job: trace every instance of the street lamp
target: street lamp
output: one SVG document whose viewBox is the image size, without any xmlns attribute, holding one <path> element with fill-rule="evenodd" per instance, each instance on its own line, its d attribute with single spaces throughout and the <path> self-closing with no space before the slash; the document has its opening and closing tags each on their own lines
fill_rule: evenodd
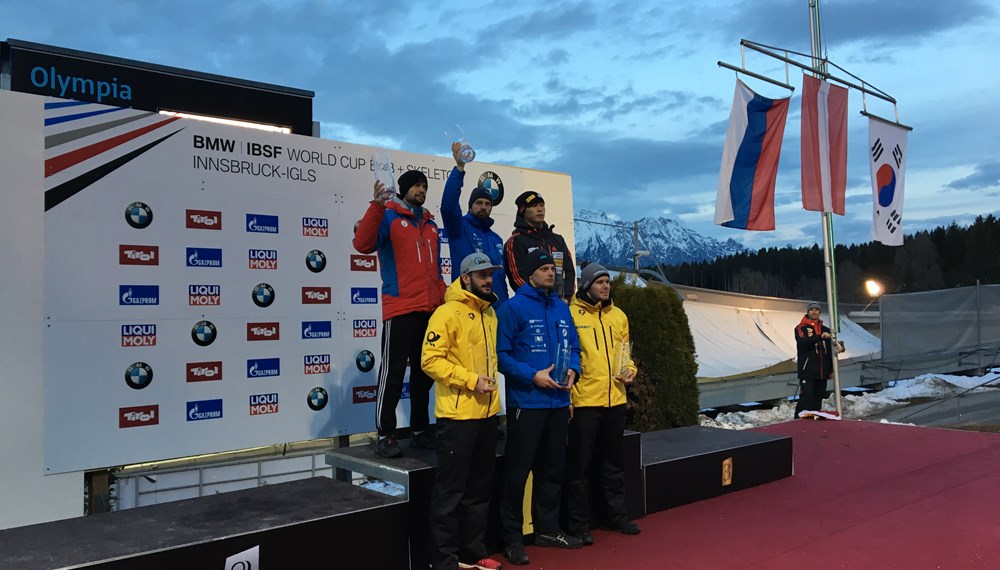
<svg viewBox="0 0 1000 570">
<path fill-rule="evenodd" d="M 864 308 L 862 312 L 868 309 L 874 301 L 878 299 L 884 291 L 880 283 L 874 280 L 870 279 L 865 282 L 865 285 L 867 292 L 872 299 Z"/>
<path fill-rule="evenodd" d="M 651 255 L 651 251 L 641 250 L 637 250 L 634 255 L 634 269 L 637 273 L 639 269 L 639 259 L 642 257 Z"/>
</svg>

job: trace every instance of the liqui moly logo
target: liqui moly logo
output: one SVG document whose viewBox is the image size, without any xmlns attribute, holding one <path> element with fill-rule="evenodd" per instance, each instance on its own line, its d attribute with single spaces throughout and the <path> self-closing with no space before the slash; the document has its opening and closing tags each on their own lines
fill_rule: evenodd
<svg viewBox="0 0 1000 570">
<path fill-rule="evenodd" d="M 207 211 L 203 210 L 187 209 L 185 213 L 186 228 L 193 229 L 222 230 L 221 212 L 217 211 Z"/>
<path fill-rule="evenodd" d="M 258 214 L 248 214 L 246 216 L 246 231 L 253 233 L 268 233 L 275 234 L 279 233 L 279 220 L 278 216 Z"/>
<path fill-rule="evenodd" d="M 279 340 L 280 336 L 280 327 L 278 322 L 265 322 L 261 323 L 247 323 L 247 341 L 262 341 Z"/>
<path fill-rule="evenodd" d="M 372 272 L 377 271 L 377 257 L 373 255 L 350 255 L 351 263 L 351 271 L 368 271 Z"/>
<path fill-rule="evenodd" d="M 124 407 L 119 409 L 119 429 L 149 425 L 157 425 L 159 416 L 158 405 L 145 405 L 147 406 Z"/>
<path fill-rule="evenodd" d="M 156 345 L 156 324 L 128 324 L 121 326 L 121 347 L 143 347 Z"/>
<path fill-rule="evenodd" d="M 332 325 L 331 321 L 302 321 L 302 339 L 327 339 L 332 337 Z"/>
<path fill-rule="evenodd" d="M 377 401 L 377 387 L 375 384 L 370 386 L 357 386 L 352 388 L 353 396 L 353 404 L 372 403 Z"/>
<path fill-rule="evenodd" d="M 119 265 L 133 265 L 156 266 L 159 259 L 158 246 L 146 245 L 129 245 L 119 244 Z"/>
<path fill-rule="evenodd" d="M 271 393 L 269 394 L 257 394 L 249 396 L 250 415 L 257 415 L 278 413 L 278 393 Z"/>
<path fill-rule="evenodd" d="M 443 275 L 451 275 L 452 269 L 452 262 L 450 257 L 441 257 L 439 267 L 440 270 Z"/>
<path fill-rule="evenodd" d="M 186 250 L 186 265 L 189 267 L 199 267 L 222 268 L 222 249 L 216 248 L 202 248 L 188 247 Z"/>
<path fill-rule="evenodd" d="M 302 235 L 306 237 L 328 237 L 329 226 L 327 218 L 303 217 L 302 220 Z"/>
<path fill-rule="evenodd" d="M 353 319 L 353 336 L 356 338 L 373 338 L 377 336 L 377 323 L 376 319 Z"/>
<path fill-rule="evenodd" d="M 331 358 L 330 354 L 316 354 L 304 356 L 304 374 L 323 374 L 331 372 Z"/>
<path fill-rule="evenodd" d="M 205 284 L 197 285 L 189 285 L 189 306 L 216 306 L 221 304 L 221 289 L 220 285 L 209 285 Z"/>
<path fill-rule="evenodd" d="M 211 361 L 209 362 L 202 362 L 186 363 L 186 382 L 197 382 L 222 380 L 222 361 Z"/>
<path fill-rule="evenodd" d="M 247 360 L 247 378 L 253 378 L 274 377 L 280 375 L 280 358 L 262 358 L 260 359 L 253 359 Z"/>
<path fill-rule="evenodd" d="M 302 287 L 302 304 L 331 304 L 331 287 Z"/>
<path fill-rule="evenodd" d="M 351 287 L 351 304 L 378 304 L 378 293 L 376 288 L 360 287 Z"/>
<path fill-rule="evenodd" d="M 250 249 L 248 253 L 248 267 L 251 269 L 274 270 L 278 269 L 278 258 L 276 250 L 256 249 Z"/>
</svg>

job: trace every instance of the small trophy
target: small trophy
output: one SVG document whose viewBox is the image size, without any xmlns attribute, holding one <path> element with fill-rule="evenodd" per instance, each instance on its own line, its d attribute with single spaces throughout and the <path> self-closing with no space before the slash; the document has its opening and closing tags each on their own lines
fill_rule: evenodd
<svg viewBox="0 0 1000 570">
<path fill-rule="evenodd" d="M 371 157 L 371 163 L 375 179 L 383 184 L 384 189 L 376 199 L 381 202 L 391 201 L 397 192 L 395 180 L 393 176 L 393 164 L 390 154 L 385 150 L 375 152 Z"/>
<path fill-rule="evenodd" d="M 613 371 L 614 379 L 620 382 L 623 382 L 628 371 L 628 367 L 631 360 L 631 343 L 626 341 L 619 344 L 616 348 L 613 363 Z"/>
<path fill-rule="evenodd" d="M 453 124 L 451 128 L 445 131 L 445 135 L 453 142 L 459 142 L 461 145 L 459 153 L 463 163 L 470 163 L 474 161 L 476 157 L 476 152 L 467 139 L 459 125 Z"/>
<path fill-rule="evenodd" d="M 556 347 L 556 354 L 552 378 L 555 382 L 561 386 L 566 386 L 567 382 L 567 377 L 570 367 L 572 352 L 568 338 L 563 338 Z"/>
</svg>

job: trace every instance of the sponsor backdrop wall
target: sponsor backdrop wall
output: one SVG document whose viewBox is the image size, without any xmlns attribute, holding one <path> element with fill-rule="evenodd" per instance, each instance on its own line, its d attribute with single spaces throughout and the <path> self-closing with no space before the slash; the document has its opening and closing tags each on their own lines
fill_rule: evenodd
<svg viewBox="0 0 1000 570">
<path fill-rule="evenodd" d="M 373 195 L 372 147 L 197 122 L 140 111 L 35 97 L 32 104 L 41 110 L 31 139 L 44 143 L 44 164 L 20 163 L 17 168 L 44 172 L 44 273 L 43 288 L 44 472 L 59 473 L 373 430 L 381 319 L 380 279 L 377 258 L 358 254 L 351 245 L 353 230 Z M 469 164 L 461 208 L 481 175 L 502 193 L 494 228 L 506 239 L 513 225 L 514 198 L 527 187 L 542 192 L 549 204 L 549 219 L 572 244 L 572 208 L 569 176 L 482 163 Z M 453 163 L 447 141 L 442 137 L 442 158 L 391 151 L 396 176 L 410 167 L 425 171 L 430 181 L 427 204 L 438 217 L 442 188 Z M 447 284 L 451 282 L 450 259 L 441 263 Z M 401 425 L 407 425 L 407 404 L 397 409 Z M 3 137 L 24 138 L 5 127 Z"/>
</svg>

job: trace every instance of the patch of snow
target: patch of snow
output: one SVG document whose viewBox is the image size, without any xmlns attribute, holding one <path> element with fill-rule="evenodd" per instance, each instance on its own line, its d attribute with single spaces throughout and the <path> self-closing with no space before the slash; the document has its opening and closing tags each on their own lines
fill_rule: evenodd
<svg viewBox="0 0 1000 570">
<path fill-rule="evenodd" d="M 405 495 L 405 489 L 403 485 L 396 483 L 374 479 L 363 482 L 359 485 L 360 487 L 387 495 L 392 496 L 401 496 Z"/>
</svg>

